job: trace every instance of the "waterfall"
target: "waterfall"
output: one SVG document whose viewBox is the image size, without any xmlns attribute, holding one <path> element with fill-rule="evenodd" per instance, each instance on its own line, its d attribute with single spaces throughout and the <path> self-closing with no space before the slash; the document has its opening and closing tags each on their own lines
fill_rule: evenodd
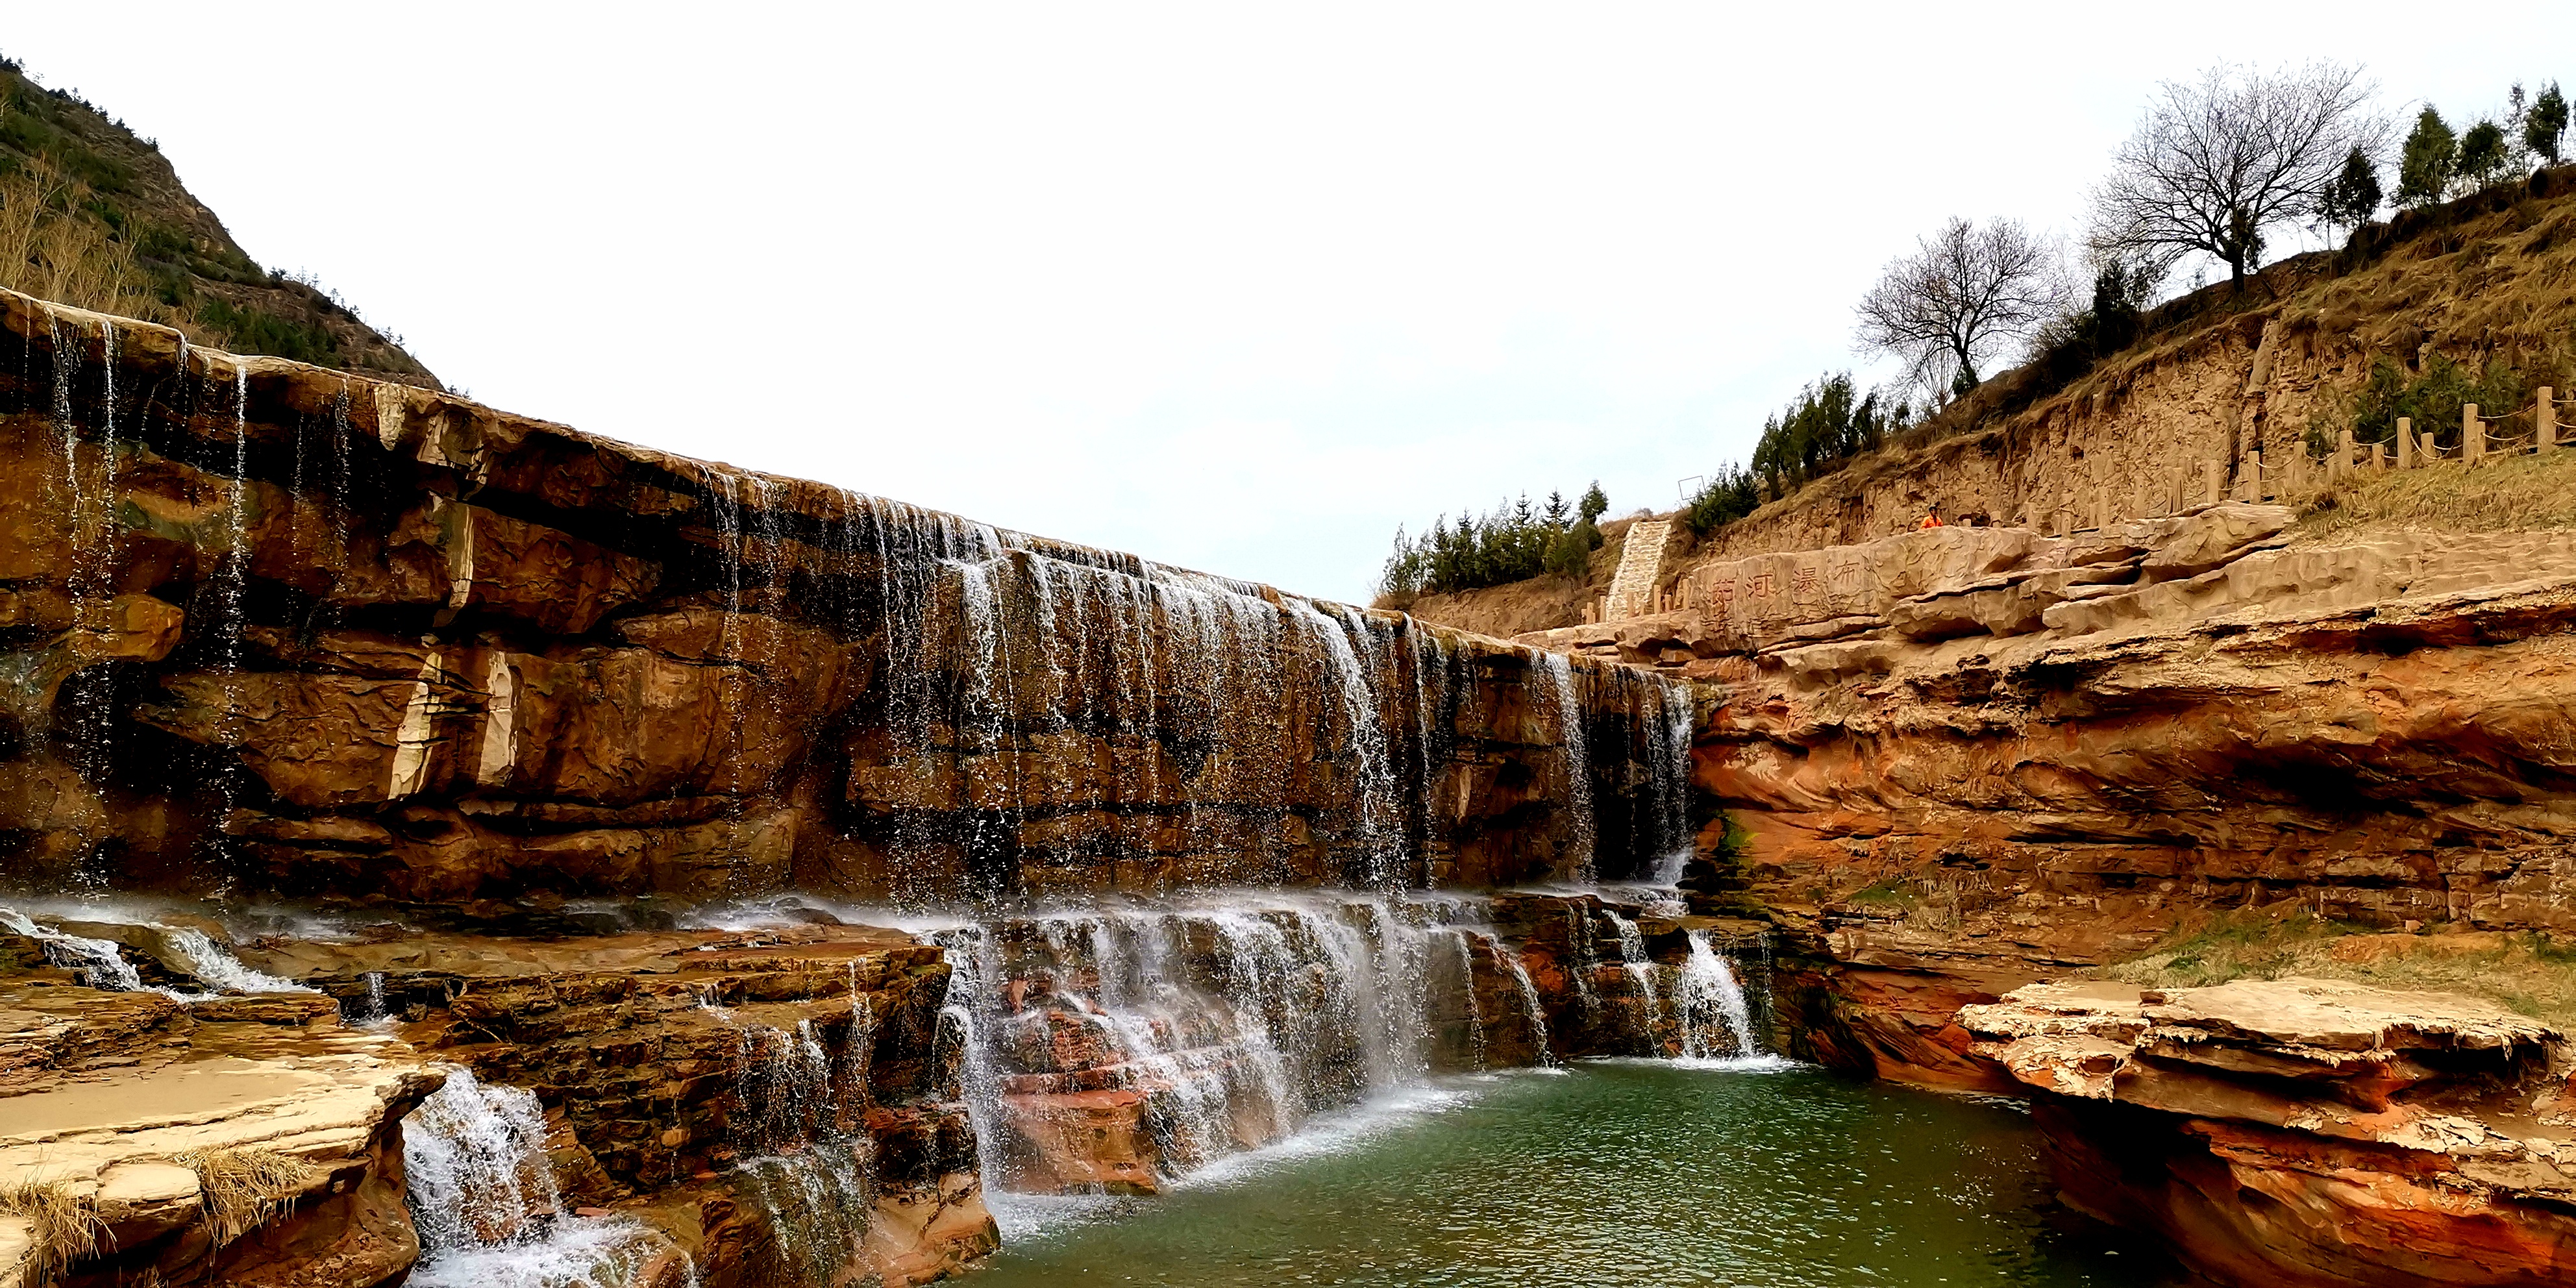
<svg viewBox="0 0 2576 1288">
<path fill-rule="evenodd" d="M 1475 987 L 1473 957 L 1473 944 L 1466 930 L 1453 930 L 1447 938 L 1454 950 L 1454 966 L 1468 1025 L 1468 1068 L 1482 1074 L 1488 1067 L 1486 1029 Z"/>
<path fill-rule="evenodd" d="M 1725 958 L 1711 948 L 1705 930 L 1689 931 L 1690 955 L 1679 976 L 1674 1005 L 1681 1032 L 1681 1056 L 1692 1059 L 1754 1056 L 1761 1053 L 1746 998 Z"/>
<path fill-rule="evenodd" d="M 764 1284 L 821 1287 L 841 1281 L 858 1254 L 870 1220 L 874 1195 L 869 1176 L 871 1165 L 862 1141 L 814 1141 L 791 1153 L 766 1155 L 744 1160 L 733 1171 L 737 1192 L 748 1192 L 766 1213 L 775 1264 Z"/>
<path fill-rule="evenodd" d="M 857 987 L 853 962 L 850 1019 L 842 1029 L 837 1060 L 810 1017 L 787 1029 L 740 1021 L 708 995 L 700 1005 L 736 1031 L 735 1106 L 727 1125 L 736 1160 L 729 1173 L 735 1189 L 764 1211 L 770 1263 L 764 1282 L 818 1288 L 840 1281 L 861 1255 L 875 1201 L 873 1142 L 861 1126 L 866 1108 L 867 1050 L 875 1036 L 867 1002 Z"/>
<path fill-rule="evenodd" d="M 1649 958 L 1642 930 L 1635 921 L 1613 910 L 1604 909 L 1618 931 L 1624 968 L 1641 1000 L 1643 1035 L 1647 1052 L 1660 1051 L 1665 1017 L 1657 986 L 1658 967 Z"/>
<path fill-rule="evenodd" d="M 588 643 L 612 651 L 647 648 L 613 623 L 680 612 L 715 618 L 711 656 L 687 658 L 690 695 L 731 726 L 683 750 L 688 781 L 669 790 L 737 818 L 797 808 L 798 844 L 755 850 L 827 872 L 839 892 L 920 909 L 963 895 L 998 901 L 1259 883 L 1387 891 L 1637 874 L 1682 842 L 1687 687 L 1632 669 L 1477 640 L 1417 621 L 1004 529 L 876 497 L 596 443 L 601 468 L 578 483 L 537 458 L 553 435 L 456 436 L 455 406 L 390 384 L 179 345 L 173 380 L 164 340 L 128 344 L 122 325 L 64 309 L 20 337 L 21 391 L 55 501 L 69 494 L 75 557 L 57 573 L 83 629 L 121 587 L 185 600 L 175 648 L 83 668 L 63 713 L 98 722 L 69 740 L 87 787 L 183 803 L 193 829 L 129 825 L 128 799 L 54 826 L 42 852 L 94 869 L 111 834 L 143 852 L 204 835 L 216 884 L 282 879 L 250 847 L 324 848 L 319 837 L 249 839 L 261 815 L 342 815 L 362 801 L 284 803 L 279 769 L 311 754 L 252 716 L 254 692 L 300 701 L 334 630 L 438 635 L 440 650 L 394 734 L 397 775 L 366 793 L 443 809 L 464 786 L 445 747 L 478 715 L 487 740 L 503 708 L 447 650 L 544 652 L 553 614 L 524 598 L 552 586 L 608 614 Z M 590 543 L 651 568 L 613 586 L 501 537 L 477 589 L 463 551 L 487 526 Z M 202 786 L 111 773 L 127 723 L 161 726 L 205 749 Z M 131 515 L 159 515 L 156 540 L 195 547 L 171 567 L 135 567 L 114 538 Z M 449 601 L 411 623 L 415 578 L 439 575 L 410 561 L 448 555 Z M 334 894 L 365 893 L 371 858 L 310 869 Z M 514 798 L 531 802 L 569 788 L 534 765 L 511 766 Z M 756 897 L 777 871 L 739 857 L 721 893 Z M 468 829 L 480 857 L 508 868 L 487 820 Z M 617 876 L 627 888 L 700 879 L 659 869 Z M 426 481 L 443 470 L 474 480 L 465 491 Z M 776 732 L 799 746 L 749 745 Z"/>
<path fill-rule="evenodd" d="M 112 941 L 75 935 L 42 927 L 14 909 L 0 907 L 0 929 L 36 940 L 50 965 L 74 971 L 84 986 L 105 991 L 143 991 L 145 987 L 135 967 L 123 959 L 121 947 Z"/>
<path fill-rule="evenodd" d="M 1656 859 L 1650 878 L 1657 884 L 1671 887 L 1681 880 L 1694 848 L 1689 816 L 1689 784 L 1694 717 L 1693 703 L 1686 686 L 1665 684 L 1657 686 L 1661 717 L 1649 723 L 1650 762 L 1654 776 L 1655 831 L 1652 852 Z"/>
<path fill-rule="evenodd" d="M 223 992 L 248 993 L 317 993 L 317 989 L 251 969 L 200 929 L 158 926 L 163 942 L 187 970 L 204 984 Z"/>
<path fill-rule="evenodd" d="M 391 1024 L 394 1018 L 388 1007 L 385 991 L 385 974 L 380 971 L 369 971 L 362 974 L 366 990 L 366 1000 L 363 1013 L 354 1019 L 363 1026 L 373 1027 Z"/>
<path fill-rule="evenodd" d="M 1224 882 L 1401 890 L 1486 875 L 1444 873 L 1455 816 L 1434 799 L 1471 738 L 1492 740 L 1474 691 L 1498 672 L 1417 622 L 1006 531 L 854 492 L 823 496 L 814 531 L 790 527 L 787 485 L 709 476 L 703 521 L 724 563 L 699 580 L 730 611 L 791 613 L 878 648 L 860 703 L 884 731 L 861 745 L 855 775 L 867 785 L 866 837 L 889 859 L 888 896 L 922 912 L 956 900 L 1060 895 L 1107 884 L 1144 893 L 1200 882 L 1217 866 Z M 1561 807 L 1534 864 L 1569 880 L 1592 872 L 1595 848 L 1618 842 L 1617 871 L 1642 871 L 1684 839 L 1678 793 L 1687 771 L 1665 713 L 1688 708 L 1687 687 L 1533 651 L 1525 675 L 1498 674 L 1528 688 L 1542 736 L 1508 735 Z M 1604 834 L 1594 797 L 1631 792 L 1650 819 Z M 1661 848 L 1647 859 L 1624 854 L 1632 840 Z M 1599 729 L 1587 729 L 1586 702 L 1603 706 Z M 1674 762 L 1628 773 L 1625 760 Z"/>
<path fill-rule="evenodd" d="M 230 993 L 317 993 L 317 989 L 253 970 L 202 930 L 135 918 L 130 914 L 99 908 L 97 918 L 156 931 L 163 948 L 177 961 L 173 964 L 213 992 L 194 993 L 174 988 L 149 988 L 182 1003 Z M 43 926 L 16 909 L 0 907 L 0 930 L 37 939 L 51 964 L 78 972 L 84 986 L 109 991 L 147 991 L 137 967 L 123 957 L 123 947 L 112 940 L 87 937 Z"/>
<path fill-rule="evenodd" d="M 1589 884 L 1595 877 L 1597 868 L 1595 815 L 1589 751 L 1581 706 L 1569 658 L 1562 654 L 1550 652 L 1538 655 L 1537 668 L 1544 674 L 1556 725 L 1556 743 L 1564 777 L 1560 798 L 1565 802 L 1567 845 L 1572 857 L 1570 863 L 1560 859 L 1558 877 Z"/>
<path fill-rule="evenodd" d="M 1065 1111 L 1103 1090 L 1133 1097 L 1138 1147 L 1162 1179 L 1181 1177 L 1222 1157 L 1290 1136 L 1313 1116 L 1423 1084 L 1439 1066 L 1434 1016 L 1464 1012 L 1470 1021 L 1466 1067 L 1482 1067 L 1486 1052 L 1464 919 L 1481 913 L 1480 901 L 1356 893 L 1258 893 L 1196 896 L 1162 908 L 1097 907 L 1033 913 L 931 931 L 952 962 L 950 1006 L 989 1190 L 1083 1188 L 1111 1176 L 1031 1175 L 1029 1168 L 1061 1162 L 1047 1151 Z"/>
<path fill-rule="evenodd" d="M 403 1145 L 409 1204 L 421 1241 L 422 1255 L 406 1282 L 416 1288 L 631 1288 L 656 1261 L 684 1258 L 667 1238 L 629 1219 L 567 1216 L 544 1148 L 545 1126 L 535 1093 L 519 1088 L 483 1084 L 462 1067 L 445 1067 L 447 1082 L 402 1120 Z"/>
<path fill-rule="evenodd" d="M 1515 955 L 1505 951 L 1500 954 L 1515 982 L 1523 1007 L 1523 1018 L 1539 1064 L 1546 1065 L 1555 1063 L 1549 1051 L 1547 1021 L 1538 993 L 1524 963 Z"/>
</svg>

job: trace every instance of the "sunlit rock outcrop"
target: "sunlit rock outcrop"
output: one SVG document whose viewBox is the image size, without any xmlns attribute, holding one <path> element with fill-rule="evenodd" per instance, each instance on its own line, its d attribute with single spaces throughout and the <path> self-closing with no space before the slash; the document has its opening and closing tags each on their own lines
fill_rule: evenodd
<svg viewBox="0 0 2576 1288">
<path fill-rule="evenodd" d="M 2055 1152 L 2061 1189 L 2070 1202 L 2107 1219 L 2158 1232 L 2182 1258 L 2232 1283 L 2541 1286 L 2576 1277 L 2576 1105 L 2568 1101 L 2571 1061 L 2564 1036 L 2536 1021 L 2469 998 L 2289 979 L 2159 991 L 2107 984 L 2040 984 L 1961 1012 L 1958 1022 L 1978 1039 L 1974 1050 L 2038 1093 L 2038 1115 Z"/>
</svg>

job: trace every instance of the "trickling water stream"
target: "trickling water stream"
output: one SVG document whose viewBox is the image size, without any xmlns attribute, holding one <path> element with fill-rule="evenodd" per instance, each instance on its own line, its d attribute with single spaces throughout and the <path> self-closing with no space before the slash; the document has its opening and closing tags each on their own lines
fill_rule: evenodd
<svg viewBox="0 0 2576 1288">
<path fill-rule="evenodd" d="M 224 994 L 315 993 L 316 989 L 248 968 L 232 952 L 199 928 L 169 925 L 112 905 L 68 905 L 78 915 L 66 917 L 58 908 L 38 903 L 36 914 L 0 905 L 0 929 L 37 940 L 51 964 L 77 972 L 85 986 L 108 991 L 146 991 L 148 987 L 136 965 L 125 958 L 125 948 L 114 940 L 82 935 L 62 928 L 62 921 L 89 921 L 153 931 L 170 969 L 192 977 L 209 991 L 198 992 L 166 987 L 151 989 L 183 1002 Z"/>
<path fill-rule="evenodd" d="M 544 1146 L 546 1128 L 536 1095 L 524 1089 L 483 1084 L 464 1068 L 447 1067 L 447 1082 L 403 1120 L 404 1162 L 412 1214 L 423 1255 L 406 1282 L 419 1288 L 632 1288 L 650 1264 L 670 1257 L 687 1264 L 667 1238 L 630 1220 L 566 1214 Z M 685 1280 L 695 1288 L 695 1273 L 688 1269 Z"/>
</svg>

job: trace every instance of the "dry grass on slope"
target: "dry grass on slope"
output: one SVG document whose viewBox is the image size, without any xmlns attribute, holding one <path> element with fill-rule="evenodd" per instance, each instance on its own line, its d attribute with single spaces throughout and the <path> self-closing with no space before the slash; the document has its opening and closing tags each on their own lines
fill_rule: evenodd
<svg viewBox="0 0 2576 1288">
<path fill-rule="evenodd" d="M 244 1149 L 194 1151 L 176 1156 L 173 1161 L 196 1172 L 216 1245 L 223 1246 L 278 1216 L 303 1192 L 318 1184 L 325 1173 L 310 1163 L 273 1151 L 248 1147 Z"/>
<path fill-rule="evenodd" d="M 52 1283 L 65 1269 L 96 1250 L 106 1230 L 89 1198 L 60 1181 L 22 1179 L 0 1187 L 0 1217 L 13 1217 L 27 1223 L 33 1247 L 24 1268 L 24 1284 L 31 1286 Z"/>
<path fill-rule="evenodd" d="M 2562 944 L 2543 935 L 2493 932 L 2386 933 L 2322 919 L 2306 911 L 2273 908 L 2224 912 L 2145 956 L 2096 972 L 2103 978 L 2153 987 L 2198 987 L 2240 979 L 2325 978 L 2396 990 L 2451 992 L 2480 998 L 2576 1033 L 2576 945 Z"/>
<path fill-rule="evenodd" d="M 2327 544 L 2383 530 L 2471 533 L 2576 528 L 2576 448 L 2560 448 L 2547 454 L 2506 457 L 2475 467 L 2450 462 L 2418 470 L 2365 474 L 2322 493 L 2307 503 L 2296 535 L 2302 544 Z"/>
</svg>

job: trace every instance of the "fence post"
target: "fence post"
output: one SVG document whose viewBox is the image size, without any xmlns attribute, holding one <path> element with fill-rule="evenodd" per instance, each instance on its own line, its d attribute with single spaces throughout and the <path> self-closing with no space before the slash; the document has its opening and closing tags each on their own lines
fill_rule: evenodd
<svg viewBox="0 0 2576 1288">
<path fill-rule="evenodd" d="M 2396 422 L 2397 454 L 2397 469 L 2404 470 L 2415 468 L 2417 452 L 2412 429 L 2411 418 L 2399 417 Z"/>
<path fill-rule="evenodd" d="M 2553 399 L 2554 391 L 2552 387 L 2543 386 L 2536 389 L 2535 419 L 2536 423 L 2535 452 L 2546 453 L 2556 445 L 2556 413 Z"/>
<path fill-rule="evenodd" d="M 2346 428 L 2339 432 L 2335 462 L 2337 474 L 2350 474 L 2355 462 L 2355 439 L 2352 429 Z"/>
<path fill-rule="evenodd" d="M 2469 403 L 2463 405 L 2462 418 L 2462 455 L 2464 460 L 2471 464 L 2479 463 L 2484 455 L 2484 435 L 2477 404 Z"/>
<path fill-rule="evenodd" d="M 2387 470 L 2386 444 L 2374 442 L 2370 446 L 2369 468 L 2375 474 L 2383 472 Z"/>
</svg>

